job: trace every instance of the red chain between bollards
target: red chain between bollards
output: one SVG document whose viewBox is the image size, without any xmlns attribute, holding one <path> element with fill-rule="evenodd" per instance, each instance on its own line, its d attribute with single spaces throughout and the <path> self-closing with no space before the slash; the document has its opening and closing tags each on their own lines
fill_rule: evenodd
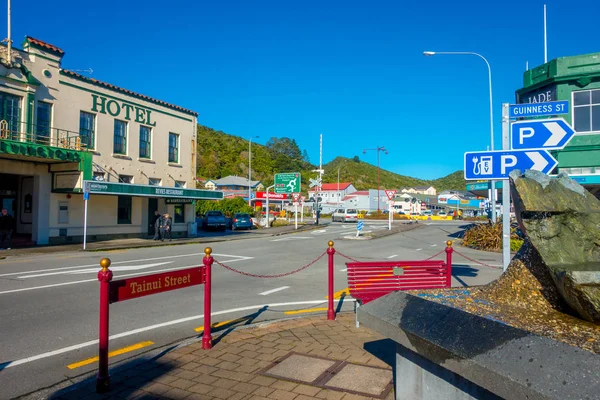
<svg viewBox="0 0 600 400">
<path fill-rule="evenodd" d="M 212 349 L 211 320 L 211 270 L 214 259 L 211 255 L 212 249 L 208 247 L 204 249 L 205 255 L 203 259 L 203 264 L 205 268 L 205 277 L 204 300 L 204 327 L 202 341 L 202 349 L 207 350 Z"/>
<path fill-rule="evenodd" d="M 334 242 L 329 240 L 327 252 L 328 256 L 328 305 L 327 320 L 335 320 L 336 314 L 335 315 L 334 304 L 334 255 L 336 251 L 333 246 L 334 246 Z"/>
<path fill-rule="evenodd" d="M 98 273 L 97 277 L 100 282 L 100 299 L 99 322 L 99 367 L 96 382 L 96 389 L 97 393 L 106 393 L 110 388 L 110 378 L 108 372 L 108 352 L 109 330 L 109 308 L 110 282 L 113 277 L 113 273 L 108 269 L 111 264 L 110 258 L 103 258 L 100 262 L 101 269 Z"/>
</svg>

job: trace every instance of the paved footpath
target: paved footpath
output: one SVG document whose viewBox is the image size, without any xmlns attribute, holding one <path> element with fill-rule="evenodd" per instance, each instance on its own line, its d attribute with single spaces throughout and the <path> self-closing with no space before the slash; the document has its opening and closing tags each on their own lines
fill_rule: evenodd
<svg viewBox="0 0 600 400">
<path fill-rule="evenodd" d="M 226 400 L 263 399 L 297 400 L 314 399 L 342 399 L 347 400 L 376 398 L 393 399 L 391 364 L 395 356 L 393 342 L 366 328 L 355 328 L 355 313 L 339 313 L 335 321 L 327 321 L 325 316 L 283 320 L 213 333 L 214 348 L 208 351 L 202 350 L 200 341 L 173 347 L 141 363 L 132 363 L 111 371 L 111 392 L 102 396 L 95 393 L 95 378 L 91 378 L 74 387 L 69 387 L 51 392 L 50 399 L 92 399 L 99 398 L 122 399 L 222 399 Z"/>
</svg>

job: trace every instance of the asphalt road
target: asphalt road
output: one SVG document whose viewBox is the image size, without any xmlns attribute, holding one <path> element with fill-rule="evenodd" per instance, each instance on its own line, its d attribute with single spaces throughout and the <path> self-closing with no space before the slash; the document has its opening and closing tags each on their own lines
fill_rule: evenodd
<svg viewBox="0 0 600 400">
<path fill-rule="evenodd" d="M 185 245 L 104 252 L 78 252 L 9 258 L 0 263 L 0 398 L 14 398 L 93 371 L 98 367 L 96 362 L 70 369 L 66 366 L 97 356 L 98 320 L 98 262 L 103 256 L 111 259 L 115 279 L 202 265 L 204 244 Z M 249 234 L 247 239 L 212 244 L 214 258 L 229 266 L 254 274 L 277 274 L 294 270 L 313 261 L 326 250 L 328 239 L 336 240 L 335 248 L 342 253 L 361 260 L 420 260 L 443 250 L 445 241 L 458 231 L 461 224 L 457 222 L 422 223 L 417 229 L 373 240 L 348 240 L 343 237 L 355 234 L 355 224 L 336 223 L 320 229 L 275 237 L 259 237 Z M 213 322 L 249 317 L 243 323 L 297 316 L 286 311 L 326 307 L 327 283 L 327 259 L 323 258 L 300 273 L 279 278 L 263 279 L 249 277 L 232 272 L 217 265 L 213 266 Z M 196 329 L 203 324 L 203 286 L 196 286 L 114 304 L 110 308 L 110 349 L 115 350 L 146 342 L 147 346 L 111 358 L 111 364 L 146 351 L 198 335 Z M 501 270 L 483 266 L 455 257 L 453 282 L 455 286 L 484 284 L 498 277 Z M 495 267 L 501 266 L 501 255 L 460 248 L 461 253 Z M 335 256 L 335 291 L 346 289 L 345 259 Z M 365 222 L 365 231 L 376 231 L 387 228 L 386 222 Z M 353 308 L 353 303 L 346 298 L 341 307 L 349 310 Z"/>
</svg>

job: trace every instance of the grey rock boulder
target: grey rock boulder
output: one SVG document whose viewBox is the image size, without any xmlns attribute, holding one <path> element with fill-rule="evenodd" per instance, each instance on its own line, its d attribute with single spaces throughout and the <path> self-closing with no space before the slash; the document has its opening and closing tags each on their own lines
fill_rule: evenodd
<svg viewBox="0 0 600 400">
<path fill-rule="evenodd" d="M 600 323 L 600 201 L 580 185 L 565 174 L 560 174 L 557 179 L 551 179 L 541 172 L 527 170 L 524 175 L 519 171 L 514 171 L 510 174 L 512 194 L 517 218 L 523 230 L 546 266 L 559 292 L 567 304 L 585 320 Z"/>
</svg>

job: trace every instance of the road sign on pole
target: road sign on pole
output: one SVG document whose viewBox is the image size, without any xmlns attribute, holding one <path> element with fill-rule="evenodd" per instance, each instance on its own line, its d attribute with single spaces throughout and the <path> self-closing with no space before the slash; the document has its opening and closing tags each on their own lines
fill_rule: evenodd
<svg viewBox="0 0 600 400">
<path fill-rule="evenodd" d="M 562 114 L 568 114 L 569 110 L 569 101 L 554 101 L 556 102 L 533 103 L 519 104 L 509 105 L 509 117 L 514 118 L 538 116 L 550 116 Z"/>
<path fill-rule="evenodd" d="M 572 138 L 575 133 L 574 129 L 562 118 L 554 118 L 556 119 L 534 120 L 518 121 L 512 123 L 511 141 L 513 149 L 563 149 Z"/>
<path fill-rule="evenodd" d="M 275 175 L 274 184 L 274 193 L 289 193 L 300 192 L 301 180 L 300 173 L 294 172 L 296 173 L 281 173 Z"/>
<path fill-rule="evenodd" d="M 529 169 L 540 171 L 546 174 L 550 173 L 554 169 L 558 163 L 546 150 L 515 150 L 507 151 L 501 150 L 499 151 L 475 152 L 469 152 L 465 153 L 464 164 L 464 176 L 466 180 L 497 179 L 508 179 L 511 171 L 517 169 L 522 171 Z"/>
<path fill-rule="evenodd" d="M 309 178 L 309 187 L 312 188 L 316 186 L 320 187 L 321 185 L 321 178 L 315 178 L 317 179 Z"/>
<path fill-rule="evenodd" d="M 298 202 L 300 197 L 300 193 L 293 193 L 292 196 L 294 202 L 296 203 Z"/>
<path fill-rule="evenodd" d="M 391 200 L 392 200 L 396 194 L 397 191 L 395 190 L 385 190 L 386 195 L 390 201 Z"/>
</svg>

